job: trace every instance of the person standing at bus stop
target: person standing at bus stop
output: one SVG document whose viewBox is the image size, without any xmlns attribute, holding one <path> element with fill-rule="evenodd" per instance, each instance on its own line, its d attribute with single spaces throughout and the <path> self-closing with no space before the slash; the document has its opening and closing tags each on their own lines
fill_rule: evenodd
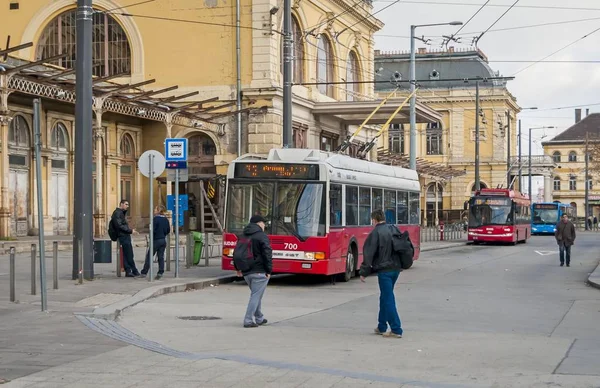
<svg viewBox="0 0 600 388">
<path fill-rule="evenodd" d="M 384 214 L 382 210 L 374 210 L 371 215 L 372 221 L 375 227 L 368 236 L 364 244 L 363 251 L 363 262 L 360 269 L 360 277 L 362 282 L 365 282 L 368 275 L 372 273 L 377 273 L 380 291 L 378 325 L 374 330 L 375 334 L 382 335 L 388 338 L 402 338 L 403 330 L 401 326 L 401 321 L 397 311 L 394 293 L 394 287 L 401 270 L 401 264 L 399 260 L 395 260 L 393 249 L 392 232 L 386 223 Z M 391 331 L 387 333 L 388 323 Z"/>
<path fill-rule="evenodd" d="M 129 227 L 126 216 L 128 210 L 130 205 L 128 200 L 122 199 L 119 205 L 112 214 L 111 221 L 117 232 L 118 239 L 123 251 L 123 265 L 126 273 L 125 277 L 137 277 L 141 275 L 136 267 L 134 259 L 134 255 L 131 237 L 132 234 L 137 234 L 136 230 Z"/>
<path fill-rule="evenodd" d="M 565 254 L 566 256 L 566 266 L 570 267 L 571 248 L 575 241 L 576 235 L 575 228 L 573 224 L 569 219 L 567 214 L 563 214 L 562 219 L 558 224 L 556 228 L 555 237 L 559 246 L 560 262 L 561 268 L 565 263 Z"/>
</svg>

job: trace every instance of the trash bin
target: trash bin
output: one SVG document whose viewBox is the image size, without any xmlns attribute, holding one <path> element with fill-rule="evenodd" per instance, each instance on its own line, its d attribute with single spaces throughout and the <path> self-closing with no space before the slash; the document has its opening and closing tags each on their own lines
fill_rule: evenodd
<svg viewBox="0 0 600 388">
<path fill-rule="evenodd" d="M 194 250 L 193 263 L 194 265 L 198 265 L 201 257 L 203 245 L 204 245 L 202 234 L 203 233 L 197 232 L 193 232 L 194 246 Z"/>
<path fill-rule="evenodd" d="M 94 258 L 94 263 L 104 264 L 112 262 L 112 240 L 93 240 Z"/>
</svg>

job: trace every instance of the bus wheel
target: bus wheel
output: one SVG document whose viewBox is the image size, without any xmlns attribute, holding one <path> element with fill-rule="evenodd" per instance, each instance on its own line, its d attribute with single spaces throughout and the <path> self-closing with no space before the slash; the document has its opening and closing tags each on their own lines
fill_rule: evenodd
<svg viewBox="0 0 600 388">
<path fill-rule="evenodd" d="M 347 282 L 351 280 L 354 275 L 355 271 L 355 261 L 356 259 L 352 248 L 351 245 L 348 249 L 346 263 L 346 267 L 345 271 L 341 280 L 344 282 Z"/>
</svg>

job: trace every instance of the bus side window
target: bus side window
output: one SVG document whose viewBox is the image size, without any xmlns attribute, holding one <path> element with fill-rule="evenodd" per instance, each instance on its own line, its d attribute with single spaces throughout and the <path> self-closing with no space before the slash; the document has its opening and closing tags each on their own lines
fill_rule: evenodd
<svg viewBox="0 0 600 388">
<path fill-rule="evenodd" d="M 358 226 L 358 186 L 346 186 L 346 226 Z"/>
<path fill-rule="evenodd" d="M 397 224 L 408 224 L 408 192 L 397 191 Z"/>
<path fill-rule="evenodd" d="M 330 226 L 342 226 L 342 186 L 338 184 L 330 184 Z"/>
<path fill-rule="evenodd" d="M 360 225 L 367 226 L 371 224 L 371 189 L 367 187 L 359 187 L 359 221 Z"/>
</svg>

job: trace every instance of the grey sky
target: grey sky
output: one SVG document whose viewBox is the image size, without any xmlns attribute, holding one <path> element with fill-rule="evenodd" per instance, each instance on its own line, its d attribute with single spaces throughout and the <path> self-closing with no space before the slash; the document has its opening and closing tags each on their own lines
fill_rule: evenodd
<svg viewBox="0 0 600 388">
<path fill-rule="evenodd" d="M 569 44 L 600 27 L 600 0 L 520 0 L 479 42 L 478 46 L 488 57 L 491 67 L 505 76 L 511 76 L 531 63 L 509 63 L 493 61 L 536 61 Z M 509 82 L 509 89 L 515 96 L 522 107 L 538 106 L 539 110 L 522 112 L 519 116 L 522 120 L 522 128 L 525 133 L 529 127 L 554 126 L 558 129 L 533 130 L 533 154 L 542 154 L 540 139 L 544 134 L 548 140 L 574 123 L 574 108 L 559 110 L 545 110 L 549 108 L 594 103 L 600 103 L 600 63 L 538 63 L 517 75 L 515 80 Z M 386 26 L 376 34 L 376 49 L 387 50 L 409 50 L 410 25 L 449 22 L 455 20 L 466 22 L 487 0 L 402 0 L 377 15 Z M 548 59 L 558 61 L 600 60 L 597 50 L 600 45 L 600 30 Z M 515 0 L 491 0 L 485 8 L 462 30 L 460 34 L 483 32 L 513 4 Z M 442 36 L 456 32 L 461 27 L 444 26 L 417 29 L 419 35 L 433 40 L 429 48 L 440 49 Z M 547 23 L 599 18 L 581 22 L 505 31 L 491 30 Z M 451 44 L 458 48 L 470 46 L 474 35 L 468 34 L 460 42 Z M 375 12 L 395 1 L 393 0 L 374 0 Z M 527 152 L 528 138 L 523 138 L 523 153 Z M 590 112 L 600 112 L 600 106 L 589 106 Z M 535 7 L 561 7 L 564 9 L 537 8 Z M 425 47 L 424 43 L 417 41 L 417 47 Z M 432 3 L 452 3 L 460 5 L 430 4 Z M 588 8 L 583 10 L 563 8 Z"/>
</svg>

